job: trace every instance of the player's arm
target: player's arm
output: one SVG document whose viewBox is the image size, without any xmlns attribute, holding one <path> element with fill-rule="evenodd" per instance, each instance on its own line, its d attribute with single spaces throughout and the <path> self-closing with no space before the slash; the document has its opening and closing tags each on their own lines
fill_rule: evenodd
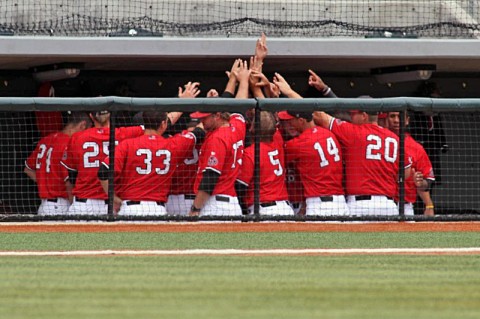
<svg viewBox="0 0 480 319">
<path fill-rule="evenodd" d="M 247 61 L 242 61 L 239 68 L 234 72 L 235 77 L 236 77 L 238 82 L 239 82 L 237 93 L 235 97 L 235 98 L 240 99 L 244 99 L 248 98 L 249 94 L 249 79 L 251 71 L 248 67 L 248 65 Z"/>
<path fill-rule="evenodd" d="M 178 97 L 181 98 L 196 98 L 200 93 L 201 92 L 198 87 L 199 87 L 200 83 L 198 82 L 188 82 L 188 83 L 184 85 L 184 88 L 180 87 L 178 89 Z M 169 112 L 167 116 L 171 125 L 174 125 L 182 115 L 184 113 L 182 112 Z"/>
<path fill-rule="evenodd" d="M 73 190 L 74 186 L 73 184 L 69 182 L 68 177 L 65 181 L 66 190 L 69 202 L 72 203 L 73 203 Z"/>
<path fill-rule="evenodd" d="M 281 93 L 289 98 L 293 98 L 300 99 L 303 97 L 300 95 L 292 89 L 290 85 L 285 79 L 283 76 L 276 72 L 273 79 L 273 83 L 278 87 Z"/>
<path fill-rule="evenodd" d="M 261 37 L 257 40 L 256 45 L 254 57 L 254 63 L 252 68 L 257 71 L 262 72 L 262 69 L 264 61 L 268 53 L 268 50 L 266 41 L 266 37 L 265 33 L 262 33 Z"/>
<path fill-rule="evenodd" d="M 429 191 L 433 182 L 433 181 L 424 178 L 424 176 L 421 171 L 416 171 L 413 167 L 411 170 L 412 177 L 413 175 L 413 180 L 415 184 L 417 191 L 421 191 L 426 192 L 424 191 Z"/>
<path fill-rule="evenodd" d="M 249 88 L 254 98 L 265 98 L 265 96 L 262 90 L 265 84 L 265 82 L 263 78 L 264 77 L 263 73 L 254 72 L 252 71 L 250 76 L 249 79 Z M 267 82 L 269 84 L 268 79 Z"/>
<path fill-rule="evenodd" d="M 189 216 L 198 216 L 201 210 L 210 197 L 220 177 L 220 173 L 210 169 L 206 169 L 203 173 L 201 182 L 199 186 L 199 189 L 189 213 Z"/>
<path fill-rule="evenodd" d="M 27 167 L 24 168 L 24 173 L 31 179 L 35 182 L 37 182 L 36 177 L 36 171 L 33 170 Z"/>
<path fill-rule="evenodd" d="M 425 216 L 434 216 L 434 205 L 430 195 L 430 192 L 428 191 L 423 191 L 417 190 L 417 193 L 422 200 L 425 206 L 424 213 Z"/>
<path fill-rule="evenodd" d="M 310 77 L 309 75 L 308 84 L 312 87 L 313 87 L 317 90 L 322 94 L 322 96 L 330 98 L 335 98 L 337 97 L 330 87 L 327 86 L 320 76 L 317 75 L 313 70 L 309 69 Z"/>
<path fill-rule="evenodd" d="M 109 187 L 109 166 L 104 162 L 102 162 L 98 171 L 97 176 L 99 179 L 102 187 L 105 193 L 108 195 Z M 117 212 L 119 211 L 122 201 L 122 199 L 114 193 L 114 211 Z"/>
<path fill-rule="evenodd" d="M 221 96 L 224 97 L 230 98 L 235 96 L 235 94 L 237 83 L 237 79 L 235 75 L 235 72 L 237 72 L 239 67 L 242 62 L 242 60 L 240 59 L 236 59 L 233 64 L 230 71 L 226 71 L 226 74 L 228 78 L 228 81 L 224 91 Z"/>
</svg>

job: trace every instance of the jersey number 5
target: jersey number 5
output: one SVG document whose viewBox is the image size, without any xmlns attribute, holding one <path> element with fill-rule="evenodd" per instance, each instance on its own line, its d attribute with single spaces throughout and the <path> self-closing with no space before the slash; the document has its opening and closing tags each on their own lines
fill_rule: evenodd
<svg viewBox="0 0 480 319">
<path fill-rule="evenodd" d="M 278 159 L 279 152 L 276 148 L 275 150 L 268 152 L 268 157 L 269 155 L 270 162 L 274 167 L 277 166 L 279 167 L 276 169 L 274 169 L 274 174 L 277 176 L 281 176 L 283 173 L 283 168 L 281 164 L 279 157 Z M 278 158 L 275 158 L 276 157 Z"/>
</svg>

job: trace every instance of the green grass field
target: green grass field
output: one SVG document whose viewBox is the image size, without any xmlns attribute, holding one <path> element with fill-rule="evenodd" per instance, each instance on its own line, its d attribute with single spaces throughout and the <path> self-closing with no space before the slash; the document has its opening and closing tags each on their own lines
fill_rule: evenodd
<svg viewBox="0 0 480 319">
<path fill-rule="evenodd" d="M 44 257 L 0 257 L 0 318 L 263 318 L 480 318 L 480 256 L 365 256 L 174 256 Z M 210 248 L 330 248 L 455 247 L 479 247 L 480 235 L 476 233 L 441 233 L 20 233 L 0 233 L 0 250 L 177 249 Z"/>
</svg>

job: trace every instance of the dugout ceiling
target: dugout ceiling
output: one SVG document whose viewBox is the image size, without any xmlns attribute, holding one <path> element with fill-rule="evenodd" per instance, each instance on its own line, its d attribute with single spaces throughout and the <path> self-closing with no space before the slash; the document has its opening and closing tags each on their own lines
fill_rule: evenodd
<svg viewBox="0 0 480 319">
<path fill-rule="evenodd" d="M 222 89 L 225 82 L 225 71 L 229 70 L 236 57 L 247 59 L 254 53 L 256 38 L 155 38 L 141 37 L 137 38 L 35 37 L 0 37 L 0 85 L 0 96 L 30 96 L 36 94 L 36 84 L 33 80 L 29 69 L 36 66 L 69 62 L 82 63 L 82 70 L 78 78 L 55 84 L 57 96 L 88 96 L 116 94 L 118 83 L 127 83 L 133 96 L 175 96 L 179 85 L 191 80 L 202 81 L 202 89 L 213 88 Z M 411 96 L 419 82 L 404 82 L 391 86 L 378 84 L 370 74 L 370 69 L 374 68 L 410 64 L 435 64 L 437 69 L 432 78 L 440 83 L 448 97 L 479 97 L 476 88 L 480 84 L 477 78 L 480 71 L 480 42 L 476 40 L 421 39 L 393 39 L 325 38 L 314 39 L 298 38 L 268 38 L 269 53 L 263 71 L 270 77 L 276 72 L 281 72 L 298 92 L 307 93 L 308 68 L 317 71 L 341 97 L 352 97 L 367 94 L 377 97 L 400 96 Z"/>
<path fill-rule="evenodd" d="M 73 38 L 51 37 L 0 37 L 0 70 L 25 70 L 33 66 L 64 62 L 84 62 L 84 70 L 189 71 L 223 71 L 230 67 L 232 60 L 238 57 L 247 58 L 253 54 L 256 38 L 231 38 L 227 39 L 209 38 Z M 437 72 L 445 73 L 476 72 L 480 70 L 480 42 L 476 40 L 390 39 L 301 39 L 273 38 L 268 40 L 269 55 L 265 69 L 283 72 L 293 72 L 304 71 L 311 68 L 325 72 L 346 74 L 351 73 L 369 73 L 371 68 L 409 64 L 433 63 L 437 65 Z"/>
</svg>

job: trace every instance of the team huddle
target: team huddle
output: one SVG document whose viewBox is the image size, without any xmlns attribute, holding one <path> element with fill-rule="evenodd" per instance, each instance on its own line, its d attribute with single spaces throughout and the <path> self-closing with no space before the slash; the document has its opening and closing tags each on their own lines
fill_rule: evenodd
<svg viewBox="0 0 480 319">
<path fill-rule="evenodd" d="M 71 113 L 63 130 L 43 138 L 26 161 L 25 173 L 37 182 L 41 204 L 38 210 L 38 215 L 103 215 L 108 213 L 108 194 L 110 177 L 113 171 L 114 207 L 115 214 L 127 216 L 161 215 L 216 216 L 240 216 L 254 212 L 255 156 L 259 150 L 259 213 L 263 215 L 352 216 L 375 215 L 398 215 L 398 178 L 400 167 L 399 132 L 400 112 L 381 114 L 359 110 L 351 111 L 348 118 L 341 118 L 322 112 L 301 112 L 291 109 L 275 113 L 261 111 L 256 126 L 252 109 L 245 114 L 222 112 L 194 112 L 188 115 L 192 122 L 176 135 L 166 135 L 167 128 L 177 122 L 183 113 L 175 112 L 145 111 L 141 113 L 143 125 L 115 128 L 115 155 L 109 157 L 110 125 L 110 112 Z M 255 54 L 249 61 L 236 60 L 228 74 L 228 82 L 221 96 L 214 89 L 208 92 L 206 97 L 239 98 L 275 98 L 281 95 L 290 98 L 301 98 L 281 75 L 276 72 L 271 83 L 262 72 L 262 66 L 267 53 L 266 40 L 263 35 L 257 42 Z M 425 215 L 433 215 L 433 205 L 429 191 L 434 178 L 432 166 L 422 146 L 406 133 L 404 158 L 405 182 L 405 215 L 413 215 L 413 205 L 418 195 L 425 205 Z M 322 96 L 334 98 L 336 94 L 310 69 L 309 85 L 317 89 Z M 198 82 L 190 82 L 179 88 L 178 98 L 196 98 L 200 93 Z M 252 142 L 254 136 L 260 136 L 260 147 L 257 151 Z"/>
</svg>

